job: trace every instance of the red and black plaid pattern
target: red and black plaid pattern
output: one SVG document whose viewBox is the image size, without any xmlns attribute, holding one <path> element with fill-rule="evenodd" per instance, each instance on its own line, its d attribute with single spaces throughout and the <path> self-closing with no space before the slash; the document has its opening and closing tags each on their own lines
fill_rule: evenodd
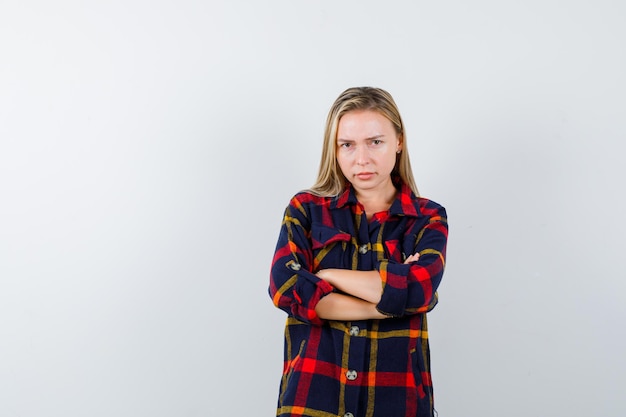
<svg viewBox="0 0 626 417">
<path fill-rule="evenodd" d="M 351 187 L 336 198 L 317 197 L 307 192 L 296 194 L 286 209 L 272 265 L 269 291 L 275 305 L 288 313 L 285 331 L 285 360 L 276 416 L 347 417 L 410 417 L 433 416 L 433 400 L 426 315 L 437 303 L 437 289 L 444 271 L 448 227 L 445 209 L 437 203 L 415 196 L 407 186 L 401 184 L 401 190 L 388 212 L 377 213 L 369 222 Z M 332 286 L 315 275 L 317 271 L 328 268 L 340 268 L 358 270 L 378 270 L 382 280 L 382 296 L 377 308 L 392 318 L 381 320 L 368 320 L 349 322 L 322 320 L 315 312 L 316 303 L 324 296 L 334 291 Z M 419 261 L 404 265 L 404 259 L 415 252 L 420 254 Z"/>
</svg>

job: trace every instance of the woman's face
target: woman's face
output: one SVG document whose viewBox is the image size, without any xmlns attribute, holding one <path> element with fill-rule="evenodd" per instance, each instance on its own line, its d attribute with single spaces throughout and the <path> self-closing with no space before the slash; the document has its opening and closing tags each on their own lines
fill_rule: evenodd
<svg viewBox="0 0 626 417">
<path fill-rule="evenodd" d="M 342 116 L 338 124 L 337 139 L 337 161 L 342 172 L 349 182 L 353 185 L 357 192 L 388 191 L 389 187 L 393 187 L 390 176 L 396 162 L 396 155 L 402 145 L 391 121 L 378 112 L 371 110 L 356 110 L 349 112 Z"/>
</svg>

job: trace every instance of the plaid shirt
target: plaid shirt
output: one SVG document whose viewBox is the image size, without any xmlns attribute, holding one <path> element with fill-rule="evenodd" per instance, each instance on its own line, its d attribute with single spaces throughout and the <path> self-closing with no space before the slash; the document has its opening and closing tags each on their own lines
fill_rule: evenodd
<svg viewBox="0 0 626 417">
<path fill-rule="evenodd" d="M 278 402 L 277 416 L 346 417 L 410 417 L 433 416 L 433 402 L 426 314 L 437 304 L 436 290 L 443 276 L 447 236 L 447 221 L 445 209 L 436 203 L 416 196 L 404 184 L 388 211 L 375 214 L 369 222 L 361 205 L 357 200 L 352 186 L 337 197 L 318 197 L 304 191 L 293 197 L 286 210 L 272 264 L 269 291 L 275 305 L 288 313 L 285 331 L 285 361 Z M 314 274 L 327 267 L 380 272 L 382 284 L 382 297 L 376 309 L 392 318 L 347 322 L 321 319 L 315 312 L 316 302 L 336 289 Z M 420 253 L 419 261 L 403 264 L 404 258 L 415 253 Z"/>
</svg>

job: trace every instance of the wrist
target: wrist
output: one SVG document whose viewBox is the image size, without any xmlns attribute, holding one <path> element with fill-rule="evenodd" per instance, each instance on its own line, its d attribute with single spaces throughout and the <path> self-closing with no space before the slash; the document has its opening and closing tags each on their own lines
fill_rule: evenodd
<svg viewBox="0 0 626 417">
<path fill-rule="evenodd" d="M 319 270 L 316 274 L 317 277 L 326 281 L 328 281 L 328 270 L 326 269 L 321 269 L 323 270 Z"/>
<path fill-rule="evenodd" d="M 333 272 L 334 271 L 331 267 L 331 269 L 323 269 L 317 272 L 316 275 L 321 279 L 327 282 L 332 285 L 334 285 L 334 284 L 332 280 Z"/>
</svg>

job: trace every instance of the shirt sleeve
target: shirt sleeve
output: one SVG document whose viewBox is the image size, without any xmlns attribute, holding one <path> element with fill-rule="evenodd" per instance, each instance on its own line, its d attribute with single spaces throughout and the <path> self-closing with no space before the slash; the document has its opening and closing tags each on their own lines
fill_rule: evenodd
<svg viewBox="0 0 626 417">
<path fill-rule="evenodd" d="M 445 266 L 448 231 L 447 215 L 445 209 L 436 203 L 430 202 L 421 211 L 428 217 L 424 222 L 420 222 L 419 230 L 415 230 L 415 245 L 413 254 L 420 253 L 419 260 L 408 264 L 386 259 L 379 261 L 377 268 L 381 277 L 383 288 L 381 299 L 376 308 L 384 314 L 396 317 L 426 312 L 431 310 L 437 302 L 437 289 L 441 281 Z"/>
<path fill-rule="evenodd" d="M 313 259 L 310 237 L 311 226 L 304 207 L 296 195 L 291 201 L 285 212 L 271 268 L 270 277 L 269 293 L 275 306 L 283 310 L 299 320 L 316 325 L 321 325 L 324 321 L 315 313 L 315 308 L 320 299 L 335 290 L 329 283 L 317 277 L 311 270 Z"/>
</svg>

